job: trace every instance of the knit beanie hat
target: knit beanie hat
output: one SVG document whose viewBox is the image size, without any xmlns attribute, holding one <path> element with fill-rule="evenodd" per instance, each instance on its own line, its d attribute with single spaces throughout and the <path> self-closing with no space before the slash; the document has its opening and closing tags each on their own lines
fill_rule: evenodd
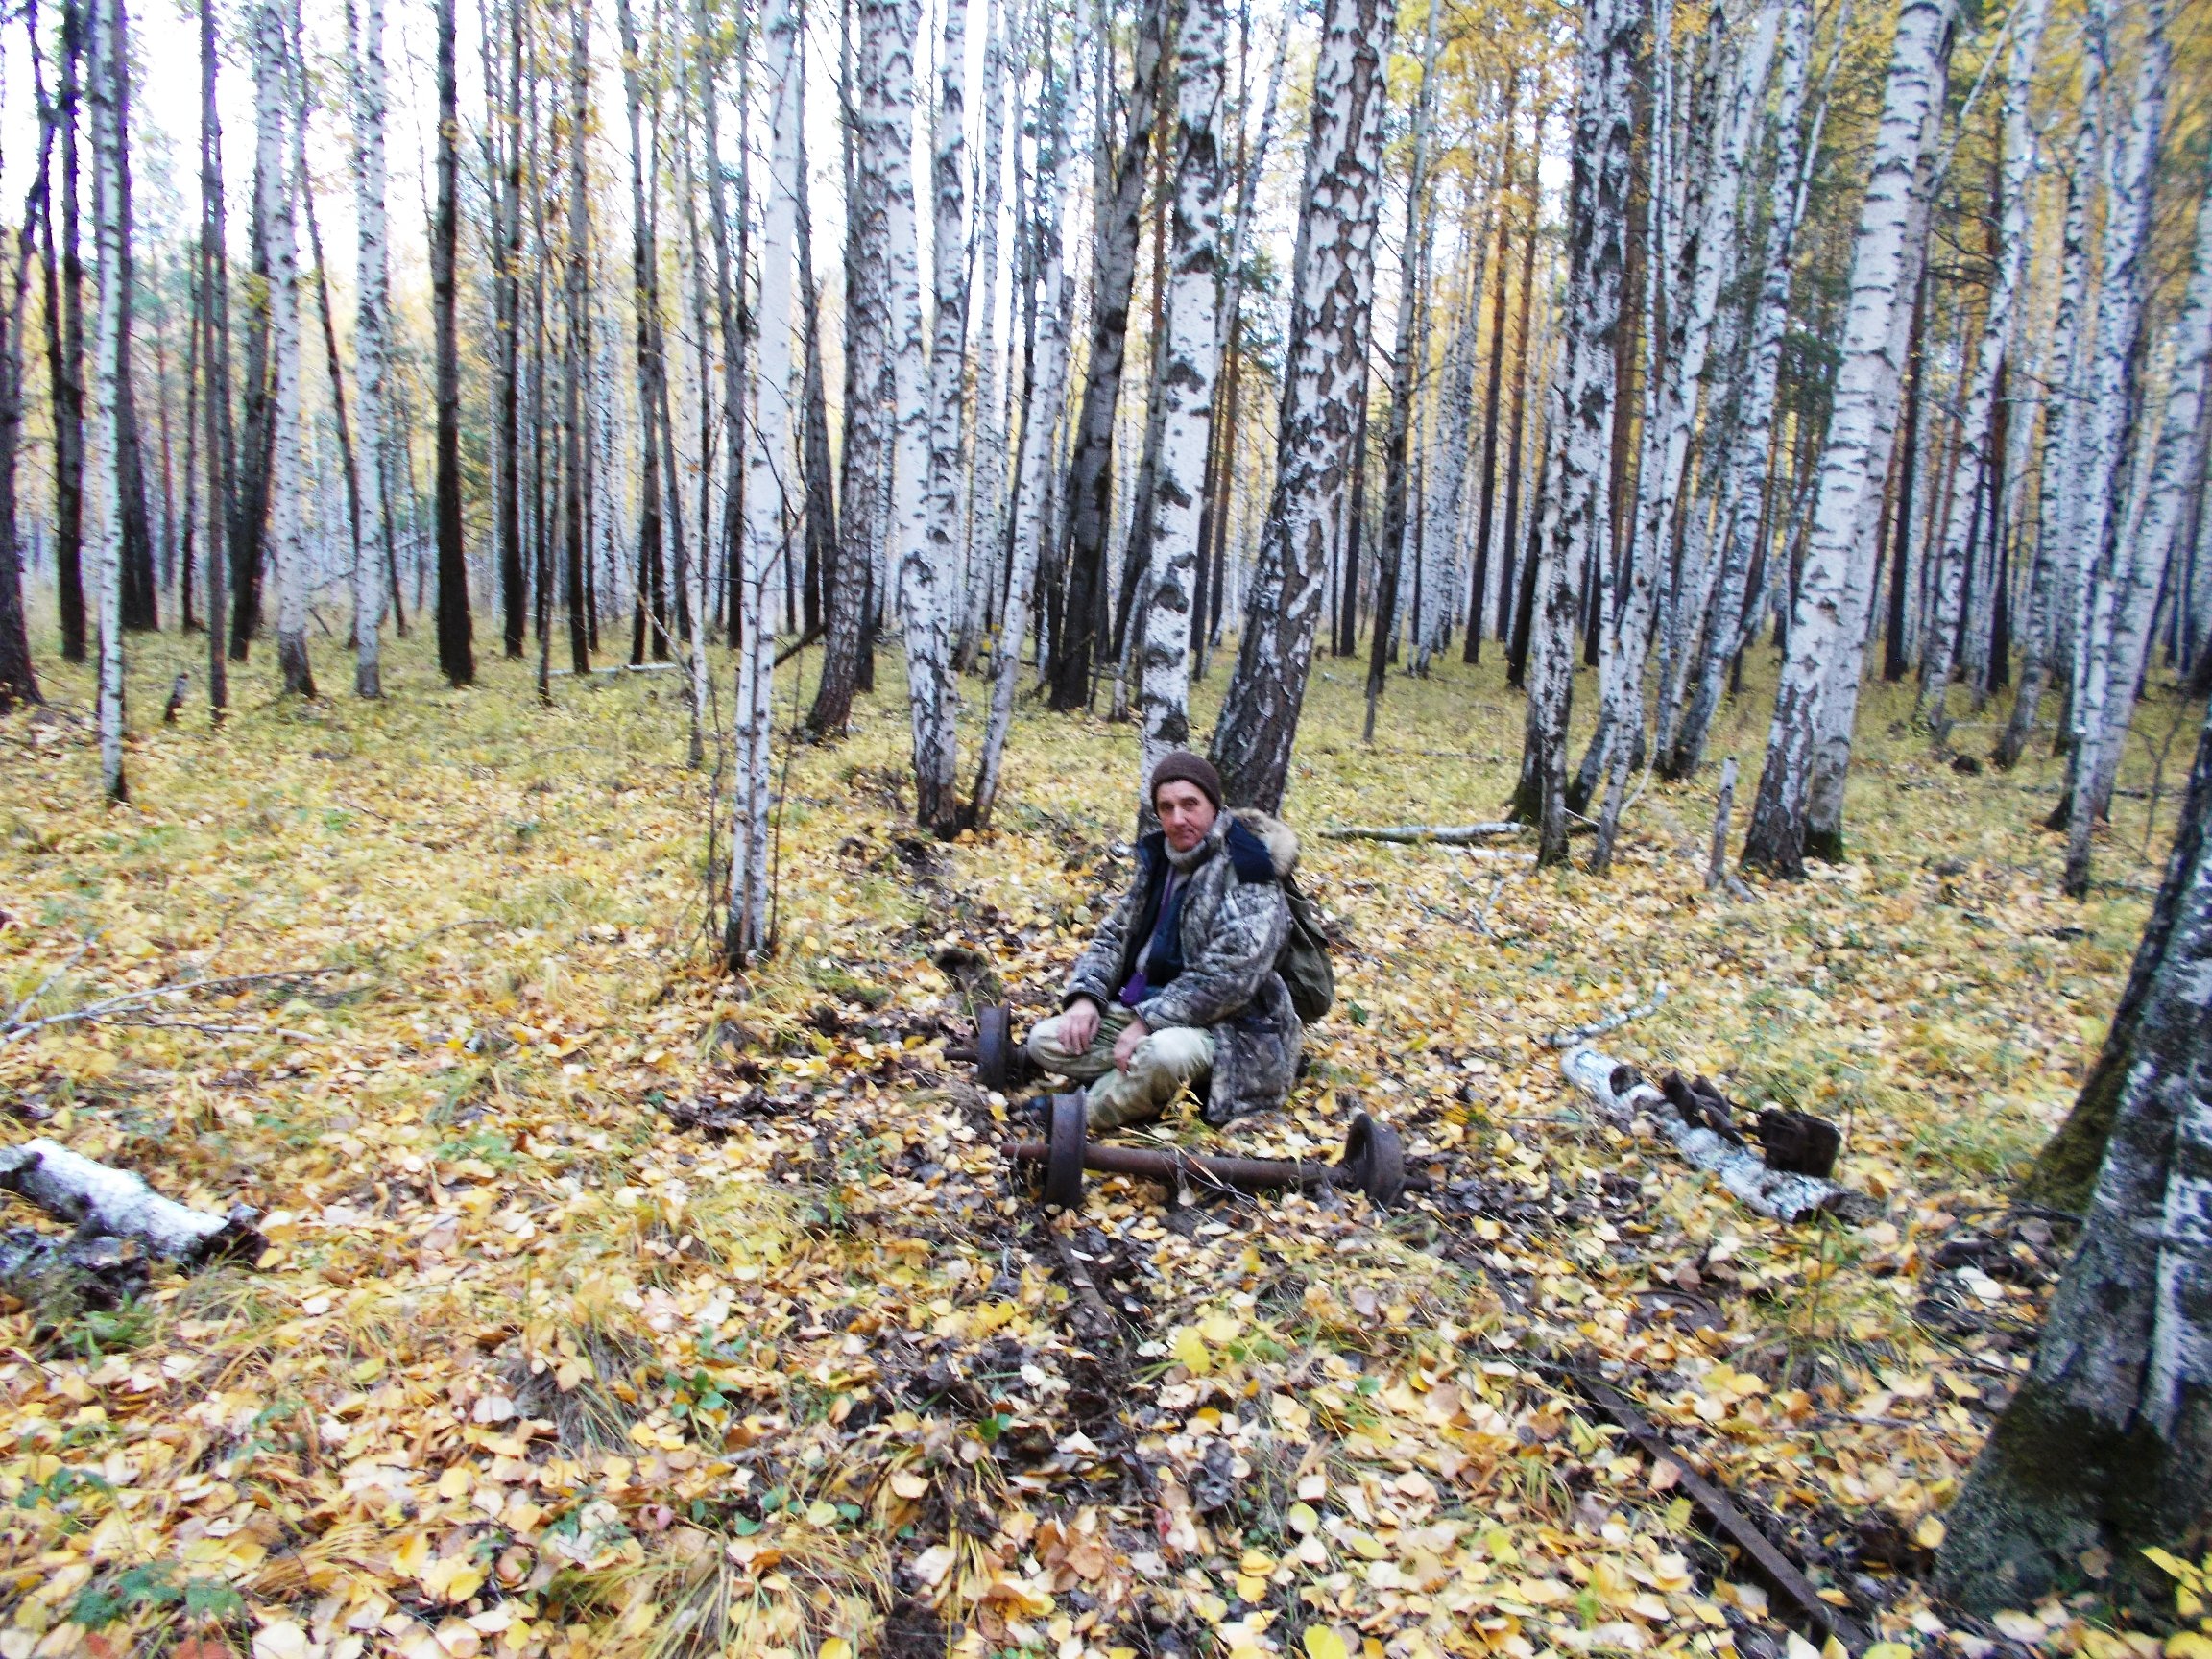
<svg viewBox="0 0 2212 1659">
<path fill-rule="evenodd" d="M 1167 782 L 1182 781 L 1190 783 L 1204 793 L 1217 811 L 1222 805 L 1223 793 L 1221 780 L 1215 768 L 1204 757 L 1186 751 L 1176 751 L 1164 757 L 1153 770 L 1147 796 L 1156 804 L 1159 789 Z"/>
</svg>

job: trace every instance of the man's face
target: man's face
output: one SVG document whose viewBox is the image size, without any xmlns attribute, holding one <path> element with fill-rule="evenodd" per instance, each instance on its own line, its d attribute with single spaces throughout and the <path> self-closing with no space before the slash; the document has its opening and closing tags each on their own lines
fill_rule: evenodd
<svg viewBox="0 0 2212 1659">
<path fill-rule="evenodd" d="M 1155 794 L 1155 809 L 1161 821 L 1166 841 L 1178 853 L 1186 853 L 1195 848 L 1208 834 L 1216 817 L 1216 809 L 1205 793 L 1193 783 L 1181 780 L 1172 780 L 1161 785 Z"/>
</svg>

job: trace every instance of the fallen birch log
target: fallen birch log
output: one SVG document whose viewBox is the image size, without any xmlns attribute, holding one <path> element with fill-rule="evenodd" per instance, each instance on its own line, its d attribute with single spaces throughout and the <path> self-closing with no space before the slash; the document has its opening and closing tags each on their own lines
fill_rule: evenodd
<svg viewBox="0 0 2212 1659">
<path fill-rule="evenodd" d="M 226 1257 L 252 1260 L 267 1248 L 267 1239 L 252 1225 L 259 1214 L 241 1205 L 226 1216 L 198 1210 L 159 1195 L 138 1176 L 84 1157 L 41 1137 L 0 1151 L 0 1189 L 14 1192 L 54 1217 L 76 1224 L 83 1235 L 101 1235 L 135 1242 L 152 1255 L 191 1268 Z"/>
<path fill-rule="evenodd" d="M 1658 1088 L 1639 1077 L 1632 1069 L 1583 1044 L 1569 1050 L 1561 1059 L 1562 1072 L 1604 1114 L 1624 1127 L 1640 1114 L 1647 1116 L 1685 1160 L 1715 1178 L 1738 1199 L 1762 1216 L 1793 1224 L 1817 1213 L 1844 1211 L 1865 1202 L 1860 1195 L 1819 1177 L 1770 1169 L 1758 1155 L 1705 1126 L 1691 1124 Z"/>
<path fill-rule="evenodd" d="M 1529 833 L 1532 827 L 1515 822 L 1502 821 L 1455 826 L 1353 826 L 1325 828 L 1317 832 L 1324 838 L 1372 840 L 1398 844 L 1465 846 L 1483 840 Z"/>
</svg>

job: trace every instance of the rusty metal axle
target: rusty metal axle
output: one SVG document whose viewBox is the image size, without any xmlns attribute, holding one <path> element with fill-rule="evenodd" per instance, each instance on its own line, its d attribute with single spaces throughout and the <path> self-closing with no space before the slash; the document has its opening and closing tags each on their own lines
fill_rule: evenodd
<svg viewBox="0 0 2212 1659">
<path fill-rule="evenodd" d="M 1083 1137 L 1084 1095 L 1072 1093 L 1053 1097 L 1051 1140 L 1015 1142 L 1006 1151 L 1018 1163 L 1046 1166 L 1046 1202 L 1070 1206 L 1080 1197 L 1082 1171 L 1135 1176 L 1172 1186 L 1229 1188 L 1245 1191 L 1336 1187 L 1366 1191 L 1377 1203 L 1389 1204 L 1407 1189 L 1403 1146 L 1395 1132 L 1363 1112 L 1355 1117 L 1340 1162 L 1286 1161 L 1197 1154 L 1178 1148 L 1152 1149 L 1090 1143 Z"/>
</svg>

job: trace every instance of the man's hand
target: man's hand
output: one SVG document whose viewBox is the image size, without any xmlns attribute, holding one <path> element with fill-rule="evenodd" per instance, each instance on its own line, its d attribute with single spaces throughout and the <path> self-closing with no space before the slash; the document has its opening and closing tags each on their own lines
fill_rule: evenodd
<svg viewBox="0 0 2212 1659">
<path fill-rule="evenodd" d="M 1133 1015 L 1129 1023 L 1118 1038 L 1114 1051 L 1114 1063 L 1120 1071 L 1127 1072 L 1135 1050 L 1150 1033 L 1142 1019 Z"/>
<path fill-rule="evenodd" d="M 1088 1048 L 1095 1036 L 1100 1022 L 1100 1011 L 1096 1003 L 1086 997 L 1078 998 L 1067 1008 L 1062 1018 L 1061 1046 L 1069 1054 L 1079 1054 Z"/>
</svg>

